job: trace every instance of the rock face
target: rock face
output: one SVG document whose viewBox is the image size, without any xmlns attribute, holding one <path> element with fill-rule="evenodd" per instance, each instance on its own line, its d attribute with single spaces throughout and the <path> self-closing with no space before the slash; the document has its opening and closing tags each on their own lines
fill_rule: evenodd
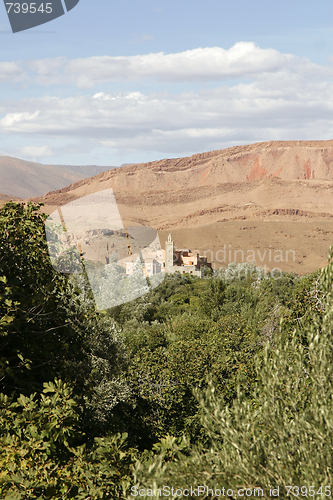
<svg viewBox="0 0 333 500">
<path fill-rule="evenodd" d="M 47 194 L 44 198 L 48 203 L 63 204 L 64 199 L 70 197 L 74 198 L 106 188 L 112 187 L 115 192 L 125 196 L 153 194 L 157 197 L 162 193 L 174 192 L 201 188 L 214 187 L 220 184 L 237 184 L 276 178 L 286 181 L 305 180 L 333 181 L 333 140 L 329 141 L 306 141 L 270 142 L 236 147 L 194 155 L 186 158 L 168 159 L 116 168 Z"/>
<path fill-rule="evenodd" d="M 168 232 L 172 231 L 173 237 L 178 247 L 212 251 L 214 259 L 215 252 L 230 240 L 229 244 L 238 249 L 250 244 L 260 247 L 265 239 L 265 245 L 285 247 L 288 238 L 288 246 L 293 245 L 297 260 L 292 264 L 285 266 L 285 270 L 309 271 L 325 263 L 329 247 L 333 242 L 333 140 L 327 141 L 274 141 L 236 147 L 194 155 L 188 158 L 168 159 L 141 164 L 130 165 L 108 171 L 47 194 L 38 200 L 44 202 L 46 211 L 50 212 L 56 208 L 80 197 L 109 188 L 113 189 L 122 219 L 126 224 L 144 224 L 159 230 L 163 241 Z M 235 230 L 240 224 L 250 231 Z"/>
</svg>

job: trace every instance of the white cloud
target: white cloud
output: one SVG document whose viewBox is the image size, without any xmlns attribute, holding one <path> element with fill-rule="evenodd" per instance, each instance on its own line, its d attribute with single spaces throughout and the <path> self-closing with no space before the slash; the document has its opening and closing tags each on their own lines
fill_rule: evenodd
<svg viewBox="0 0 333 500">
<path fill-rule="evenodd" d="M 38 110 L 33 113 L 27 112 L 7 113 L 4 118 L 3 117 L 0 121 L 0 125 L 4 127 L 5 129 L 8 128 L 18 127 L 20 124 L 23 132 L 23 127 L 25 127 L 27 121 L 32 121 L 39 116 L 39 112 Z"/>
<path fill-rule="evenodd" d="M 175 82 L 206 82 L 249 77 L 261 73 L 285 70 L 296 70 L 304 73 L 322 71 L 322 68 L 306 59 L 302 59 L 290 54 L 283 54 L 273 49 L 262 49 L 252 42 L 239 42 L 227 50 L 220 47 L 204 48 L 199 48 L 173 54 L 157 53 L 124 57 L 117 57 L 103 56 L 72 60 L 67 62 L 63 61 L 62 73 L 64 80 L 67 77 L 79 87 L 84 88 L 90 88 L 100 83 L 122 79 L 136 81 L 146 79 L 155 79 L 160 82 L 170 83 Z"/>
<path fill-rule="evenodd" d="M 261 74 L 283 72 L 305 75 L 315 78 L 333 75 L 333 69 L 331 65 L 325 67 L 312 63 L 309 59 L 301 58 L 291 54 L 284 54 L 272 48 L 261 48 L 252 42 L 238 42 L 229 49 L 218 47 L 198 48 L 177 53 L 166 54 L 162 52 L 131 56 L 99 56 L 69 60 L 63 57 L 0 63 L 0 81 L 12 81 L 49 86 L 54 85 L 73 85 L 79 88 L 92 88 L 102 83 L 122 80 L 129 81 L 137 81 L 150 79 L 166 83 L 189 82 L 203 82 L 220 81 L 239 78 L 254 78 Z"/>
<path fill-rule="evenodd" d="M 270 49 L 261 49 L 253 43 L 240 42 L 228 50 L 218 48 L 196 49 L 176 54 L 154 54 L 126 57 L 95 57 L 70 61 L 62 58 L 21 62 L 21 66 L 7 66 L 7 77 L 11 71 L 20 78 L 17 67 L 29 72 L 30 81 L 38 81 L 44 85 L 71 82 L 80 87 L 96 86 L 91 95 L 77 95 L 70 97 L 47 97 L 0 100 L 0 132 L 8 137 L 30 138 L 27 147 L 36 149 L 24 149 L 27 155 L 38 157 L 57 155 L 67 140 L 84 152 L 100 147 L 136 151 L 155 151 L 161 154 L 185 154 L 189 151 L 217 149 L 232 144 L 274 139 L 327 139 L 333 137 L 333 69 L 331 65 L 319 66 L 306 59 L 302 59 Z M 133 82 L 130 92 L 102 92 L 99 83 L 116 79 L 152 79 L 169 82 L 226 80 L 215 83 L 215 87 L 176 93 L 160 92 L 156 83 L 154 93 L 138 92 Z M 51 144 L 50 140 L 58 142 L 51 150 L 39 144 Z M 249 77 L 236 85 L 233 81 L 239 77 Z M 234 80 L 228 85 L 227 78 Z"/>
<path fill-rule="evenodd" d="M 99 146 L 122 149 L 159 151 L 164 154 L 169 153 L 215 149 L 222 147 L 227 142 L 241 143 L 259 140 L 300 138 L 309 139 L 327 139 L 333 137 L 333 84 L 329 81 L 314 82 L 307 78 L 282 72 L 261 76 L 257 81 L 230 86 L 225 85 L 212 89 L 171 94 L 163 93 L 146 94 L 138 92 L 117 93 L 111 94 L 99 92 L 91 96 L 61 97 L 48 97 L 10 101 L 0 101 L 0 114 L 6 115 L 0 121 L 0 132 L 4 134 L 22 134 L 26 136 L 62 138 L 78 140 L 86 144 L 90 142 L 91 148 Z"/>
</svg>

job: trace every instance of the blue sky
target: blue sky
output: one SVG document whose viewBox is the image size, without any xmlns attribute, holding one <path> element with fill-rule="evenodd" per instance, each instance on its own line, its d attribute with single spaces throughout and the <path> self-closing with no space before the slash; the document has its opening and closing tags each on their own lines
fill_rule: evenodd
<svg viewBox="0 0 333 500">
<path fill-rule="evenodd" d="M 124 163 L 149 161 L 163 158 L 186 156 L 199 152 L 267 140 L 333 139 L 333 4 L 331 0 L 312 1 L 294 0 L 275 2 L 268 0 L 167 0 L 80 0 L 79 4 L 67 14 L 49 23 L 25 32 L 12 34 L 4 6 L 0 6 L 0 153 L 49 164 L 95 164 L 115 166 Z"/>
</svg>

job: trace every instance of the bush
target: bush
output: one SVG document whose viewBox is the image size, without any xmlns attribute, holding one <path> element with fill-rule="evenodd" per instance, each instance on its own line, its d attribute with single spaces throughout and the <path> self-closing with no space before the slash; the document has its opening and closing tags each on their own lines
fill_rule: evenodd
<svg viewBox="0 0 333 500">
<path fill-rule="evenodd" d="M 28 397 L 22 395 L 13 403 L 6 395 L 0 394 L 0 492 L 3 499 L 31 500 L 62 499 L 122 499 L 130 484 L 130 467 L 134 460 L 135 450 L 126 449 L 126 435 L 117 435 L 104 438 L 89 439 L 80 431 L 78 407 L 72 397 L 72 388 L 58 380 L 53 383 L 45 383 L 40 399 L 34 394 Z"/>
<path fill-rule="evenodd" d="M 297 487 L 314 485 L 317 494 L 327 495 L 333 478 L 333 460 L 332 456 L 333 438 L 333 344 L 332 340 L 333 316 L 332 285 L 333 272 L 332 263 L 323 270 L 320 281 L 325 295 L 324 314 L 309 313 L 307 322 L 303 327 L 306 345 L 301 344 L 295 328 L 289 339 L 284 335 L 283 326 L 274 346 L 267 344 L 263 354 L 263 362 L 257 357 L 255 367 L 257 380 L 250 400 L 239 383 L 237 398 L 229 406 L 212 384 L 204 392 L 194 391 L 203 411 L 202 424 L 210 439 L 208 446 L 203 443 L 192 446 L 186 442 L 190 454 L 184 454 L 180 445 L 175 439 L 169 438 L 160 443 L 159 454 L 151 454 L 147 462 L 138 462 L 135 470 L 136 486 L 144 488 L 154 488 L 168 485 L 183 489 L 191 485 L 205 485 L 211 488 L 225 487 L 233 490 L 235 499 L 238 488 L 263 488 L 265 498 L 269 493 L 269 489 L 280 487 L 280 496 L 287 497 L 287 486 L 293 485 L 297 496 Z"/>
<path fill-rule="evenodd" d="M 96 311 L 90 288 L 84 275 L 77 273 L 69 277 L 56 273 L 52 267 L 47 248 L 44 223 L 47 215 L 39 213 L 40 206 L 30 203 L 26 206 L 12 202 L 5 205 L 0 211 L 0 379 L 2 392 L 8 395 L 22 393 L 26 395 L 43 390 L 43 384 L 56 377 L 72 384 L 75 398 L 84 406 L 86 423 L 92 428 L 97 425 L 96 433 L 105 425 L 113 407 L 119 402 L 128 399 L 129 390 L 122 377 L 127 363 L 125 347 L 114 322 Z"/>
</svg>

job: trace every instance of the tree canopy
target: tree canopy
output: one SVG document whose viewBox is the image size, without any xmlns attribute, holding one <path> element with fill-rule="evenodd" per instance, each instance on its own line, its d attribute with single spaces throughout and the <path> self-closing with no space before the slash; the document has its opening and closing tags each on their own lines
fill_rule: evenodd
<svg viewBox="0 0 333 500">
<path fill-rule="evenodd" d="M 38 205 L 9 202 L 0 211 L 0 495 L 6 500 L 128 499 L 139 487 L 145 492 L 141 498 L 151 497 L 151 488 L 167 485 L 183 488 L 190 484 L 223 485 L 236 492 L 238 487 L 261 488 L 314 485 L 322 486 L 323 496 L 332 481 L 332 384 L 333 266 L 331 260 L 326 268 L 304 277 L 285 273 L 277 278 L 247 264 L 232 265 L 202 279 L 184 274 L 167 275 L 157 288 L 151 290 L 143 274 L 140 259 L 134 267 L 130 301 L 112 301 L 122 290 L 123 271 L 114 258 L 101 279 L 102 295 L 106 296 L 105 310 L 98 312 L 84 269 L 69 276 L 56 272 L 50 261 L 45 236 L 45 216 Z M 139 297 L 137 291 L 146 286 L 148 293 Z"/>
</svg>

